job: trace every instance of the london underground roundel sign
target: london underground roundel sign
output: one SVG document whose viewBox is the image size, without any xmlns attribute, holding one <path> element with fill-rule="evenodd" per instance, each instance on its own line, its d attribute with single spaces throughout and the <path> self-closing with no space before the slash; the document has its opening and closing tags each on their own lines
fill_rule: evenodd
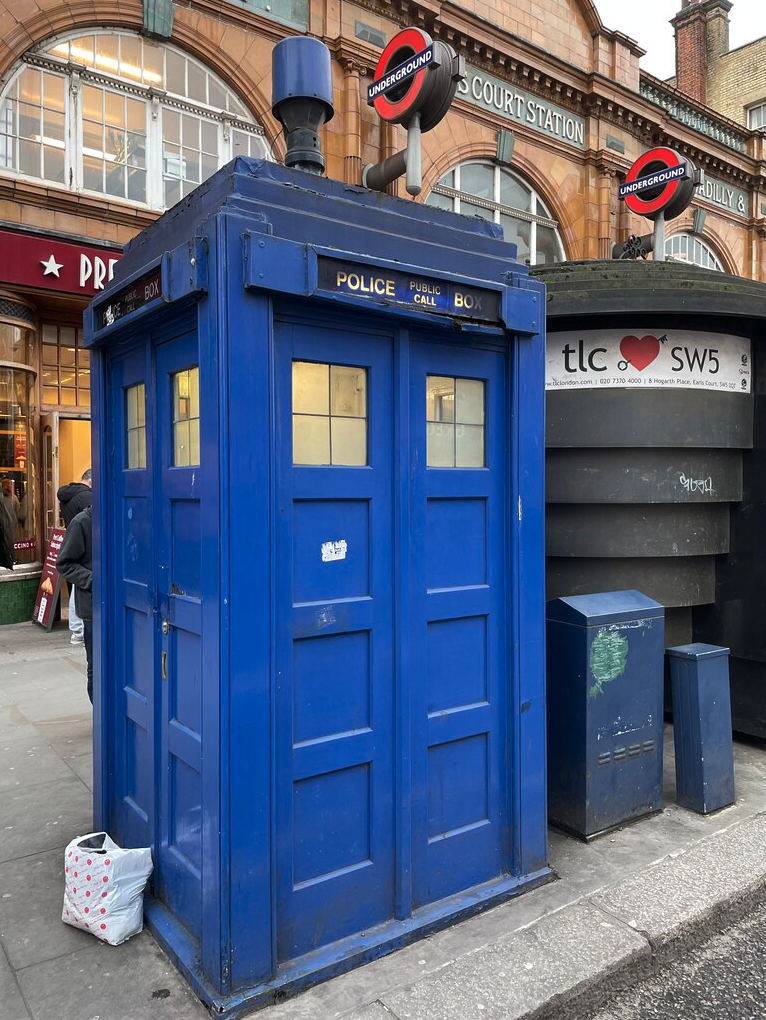
<svg viewBox="0 0 766 1020">
<path fill-rule="evenodd" d="M 694 194 L 696 171 L 694 164 L 669 147 L 658 147 L 649 150 L 634 162 L 619 190 L 620 197 L 632 212 L 654 220 L 662 212 L 666 220 L 677 217 L 687 208 Z"/>
<path fill-rule="evenodd" d="M 456 75 L 454 50 L 441 40 L 434 41 L 423 29 L 408 27 L 391 39 L 383 51 L 376 68 L 373 82 L 368 88 L 367 100 L 381 118 L 389 122 L 407 125 L 416 113 L 420 113 L 421 131 L 428 131 L 438 123 L 446 113 L 454 97 L 459 79 Z"/>
</svg>

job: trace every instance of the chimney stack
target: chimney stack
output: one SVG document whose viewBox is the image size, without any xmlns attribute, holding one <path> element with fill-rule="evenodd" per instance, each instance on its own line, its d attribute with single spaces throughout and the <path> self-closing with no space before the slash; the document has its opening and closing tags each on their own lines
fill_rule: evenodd
<svg viewBox="0 0 766 1020">
<path fill-rule="evenodd" d="M 720 55 L 729 51 L 729 12 L 733 6 L 731 0 L 682 0 L 682 10 L 670 21 L 675 30 L 677 87 L 691 98 L 703 104 L 707 101 L 708 70 Z"/>
</svg>

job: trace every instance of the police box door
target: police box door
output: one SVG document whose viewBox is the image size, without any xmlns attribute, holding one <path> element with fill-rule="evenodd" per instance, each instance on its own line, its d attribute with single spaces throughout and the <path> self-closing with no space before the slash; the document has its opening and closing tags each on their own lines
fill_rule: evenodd
<svg viewBox="0 0 766 1020">
<path fill-rule="evenodd" d="M 106 672 L 107 704 L 115 715 L 114 744 L 111 749 L 115 786 L 113 829 L 119 841 L 128 846 L 153 846 L 155 865 L 153 880 L 155 892 L 195 934 L 201 921 L 202 826 L 200 497 L 203 481 L 200 447 L 199 361 L 196 335 L 193 331 L 112 361 L 109 374 L 111 392 L 108 447 L 114 481 L 110 497 L 107 536 L 111 551 L 108 583 L 114 668 Z"/>
<path fill-rule="evenodd" d="M 275 595 L 276 675 L 277 946 L 280 963 L 511 870 L 508 810 L 506 697 L 507 675 L 507 424 L 505 406 L 505 354 L 409 340 L 367 330 L 333 329 L 285 322 L 276 329 L 277 434 Z"/>
</svg>

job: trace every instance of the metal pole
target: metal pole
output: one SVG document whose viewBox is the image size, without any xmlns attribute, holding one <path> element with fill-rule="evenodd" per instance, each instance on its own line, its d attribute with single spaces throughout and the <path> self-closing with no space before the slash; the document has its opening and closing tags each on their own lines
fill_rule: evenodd
<svg viewBox="0 0 766 1020">
<path fill-rule="evenodd" d="M 408 126 L 408 133 L 406 167 L 406 190 L 412 197 L 419 195 L 422 188 L 422 147 L 420 123 L 420 114 L 415 112 Z"/>
<path fill-rule="evenodd" d="M 655 219 L 653 252 L 655 261 L 665 261 L 665 221 L 664 212 L 660 211 Z"/>
</svg>

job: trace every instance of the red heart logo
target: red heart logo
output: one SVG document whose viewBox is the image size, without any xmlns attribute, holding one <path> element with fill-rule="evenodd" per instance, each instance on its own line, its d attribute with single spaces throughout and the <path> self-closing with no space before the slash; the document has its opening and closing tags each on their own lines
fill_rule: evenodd
<svg viewBox="0 0 766 1020">
<path fill-rule="evenodd" d="M 628 335 L 623 338 L 620 344 L 620 351 L 624 359 L 638 371 L 642 371 L 656 359 L 660 351 L 660 342 L 655 336 L 647 335 L 640 338 L 634 335 Z"/>
</svg>

